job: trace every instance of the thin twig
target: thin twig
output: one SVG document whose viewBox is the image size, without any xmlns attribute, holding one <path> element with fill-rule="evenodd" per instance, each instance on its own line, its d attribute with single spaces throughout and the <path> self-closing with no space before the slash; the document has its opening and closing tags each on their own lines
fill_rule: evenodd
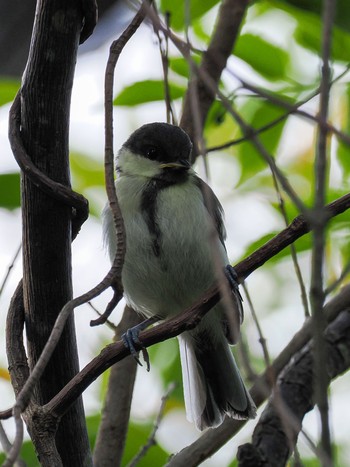
<svg viewBox="0 0 350 467">
<path fill-rule="evenodd" d="M 225 315 L 229 327 L 234 337 L 234 342 L 238 341 L 240 325 L 240 311 L 235 304 L 235 300 L 232 300 L 232 292 L 226 279 L 224 272 L 222 261 L 222 256 L 219 250 L 217 242 L 217 227 L 215 223 L 215 202 L 207 185 L 202 184 L 201 189 L 205 204 L 210 214 L 212 220 L 208 239 L 211 245 L 212 255 L 212 260 L 217 283 L 219 284 L 219 289 Z M 207 154 L 205 141 L 203 131 L 204 119 L 202 113 L 202 107 L 203 103 L 200 100 L 200 92 L 201 84 L 197 72 L 197 66 L 189 53 L 187 57 L 190 70 L 189 86 L 186 98 L 190 107 L 188 109 L 192 116 L 192 132 L 191 136 L 194 143 L 194 150 L 192 154 L 192 162 L 195 156 L 202 156 L 204 163 L 207 180 L 209 177 L 209 170 L 207 162 Z M 215 37 L 220 33 L 216 28 L 224 27 L 223 23 L 226 23 L 227 18 L 223 19 L 222 17 L 227 11 L 228 6 L 233 4 L 230 0 L 224 2 L 218 13 L 217 25 L 213 35 Z M 186 34 L 187 50 L 191 50 L 191 45 L 189 37 L 190 15 L 190 4 L 187 0 L 185 4 L 185 28 Z M 209 48 L 214 45 L 212 43 Z M 228 41 L 230 43 L 231 37 Z"/>
<path fill-rule="evenodd" d="M 113 276 L 113 282 L 114 296 L 103 315 L 98 319 L 90 322 L 92 326 L 104 323 L 122 297 L 123 291 L 121 276 L 126 250 L 126 239 L 124 222 L 116 193 L 114 181 L 114 163 L 113 136 L 114 132 L 113 127 L 113 89 L 115 69 L 117 62 L 122 51 L 129 40 L 137 30 L 144 19 L 149 5 L 149 1 L 145 0 L 133 19 L 120 37 L 111 44 L 110 50 L 105 73 L 105 93 L 104 97 L 105 107 L 105 159 L 104 163 L 105 171 L 105 182 L 108 199 L 114 222 L 116 235 L 116 253 L 112 264 Z"/>
<path fill-rule="evenodd" d="M 230 69 L 226 70 L 233 76 L 238 79 L 243 87 L 257 95 L 280 107 L 287 109 L 290 114 L 295 114 L 305 118 L 305 119 L 310 120 L 318 124 L 320 123 L 320 116 L 316 116 L 306 111 L 299 108 L 301 106 L 297 103 L 293 104 L 274 94 L 262 88 L 257 87 L 238 76 L 237 73 Z M 343 132 L 326 120 L 323 125 L 340 140 L 345 144 L 350 145 L 350 135 Z M 331 82 L 334 83 L 350 70 L 348 66 L 345 71 Z M 316 97 L 320 92 L 320 88 L 315 91 L 313 98 Z"/>
<path fill-rule="evenodd" d="M 295 272 L 299 285 L 304 312 L 304 315 L 306 318 L 310 316 L 308 301 L 306 290 L 298 260 L 297 256 L 297 252 L 294 244 L 290 244 L 290 250 Z M 277 195 L 281 212 L 286 226 L 288 227 L 289 221 L 284 201 L 279 185 L 278 181 L 274 173 L 272 175 L 273 181 Z"/>
<path fill-rule="evenodd" d="M 144 446 L 140 450 L 137 454 L 130 462 L 127 467 L 135 467 L 147 453 L 150 448 L 156 444 L 156 440 L 155 437 L 158 430 L 164 414 L 166 403 L 174 389 L 175 389 L 175 384 L 171 383 L 168 388 L 165 395 L 163 395 L 161 399 L 161 403 L 157 417 L 154 423 L 153 429 L 148 438 Z"/>
<path fill-rule="evenodd" d="M 91 301 L 87 302 L 87 303 L 96 314 L 100 317 L 104 316 L 102 315 L 104 314 L 100 312 Z M 105 319 L 105 324 L 113 331 L 115 332 L 117 328 L 117 327 L 113 322 L 108 319 L 106 321 Z"/>
<path fill-rule="evenodd" d="M 289 111 L 279 117 L 264 125 L 260 127 L 255 129 L 249 134 L 245 135 L 241 137 L 216 146 L 209 147 L 207 150 L 208 153 L 221 150 L 226 149 L 250 140 L 253 135 L 257 136 L 274 127 L 281 122 L 289 117 L 292 112 Z"/>
<path fill-rule="evenodd" d="M 217 94 L 227 111 L 233 118 L 241 128 L 243 134 L 248 136 L 258 152 L 268 165 L 270 169 L 275 175 L 283 189 L 284 190 L 301 213 L 307 216 L 307 208 L 297 194 L 282 171 L 278 167 L 273 156 L 269 153 L 257 135 L 254 134 L 254 130 L 241 116 L 233 107 L 229 99 L 219 90 L 217 86 L 212 80 L 209 75 L 206 75 L 197 68 L 197 72 L 203 74 L 202 79 L 214 94 Z"/>
<path fill-rule="evenodd" d="M 259 341 L 262 347 L 266 368 L 269 368 L 271 364 L 271 360 L 269 354 L 266 339 L 263 334 L 256 312 L 249 293 L 248 288 L 245 282 L 243 282 L 242 286 L 247 299 L 248 304 L 251 312 L 252 317 L 258 333 L 259 339 Z"/>
<path fill-rule="evenodd" d="M 8 279 L 18 257 L 21 250 L 21 245 L 22 247 L 21 243 L 16 251 L 14 256 L 9 266 L 5 275 L 2 283 L 0 287 L 0 297 L 2 294 Z"/>
<path fill-rule="evenodd" d="M 169 64 L 168 35 L 164 35 L 164 40 L 161 36 L 161 32 L 155 23 L 151 23 L 153 24 L 153 28 L 158 40 L 159 51 L 161 59 L 163 72 L 163 78 L 165 99 L 166 113 L 166 119 L 167 123 L 177 124 L 176 118 L 172 104 L 169 83 Z M 166 26 L 169 31 L 169 27 L 170 15 L 166 13 Z M 154 5 L 155 12 L 157 10 L 156 4 Z"/>
<path fill-rule="evenodd" d="M 245 373 L 245 378 L 248 382 L 252 383 L 256 380 L 257 376 L 257 374 L 254 369 L 251 363 L 251 357 L 249 351 L 249 347 L 243 334 L 241 334 L 240 339 L 238 343 L 237 349 L 239 353 L 239 358 Z"/>
<path fill-rule="evenodd" d="M 170 32 L 165 29 L 156 15 L 152 15 L 151 19 L 156 22 L 158 27 L 162 30 L 164 34 L 169 34 L 169 37 L 182 54 L 195 74 L 196 78 L 201 80 L 201 85 L 206 87 L 206 94 L 212 93 L 212 101 L 215 95 L 217 95 L 228 112 L 240 126 L 244 135 L 250 138 L 256 149 L 276 176 L 283 189 L 288 195 L 300 212 L 307 215 L 308 211 L 304 204 L 293 189 L 286 177 L 276 164 L 275 160 L 265 147 L 261 142 L 257 135 L 254 134 L 254 130 L 240 115 L 233 107 L 230 101 L 220 90 L 217 82 L 204 67 L 198 67 L 191 58 L 190 52 L 191 48 L 189 44 L 186 45 Z M 192 114 L 190 123 L 186 121 L 191 130 L 190 136 L 193 136 L 195 122 Z M 189 92 L 187 98 L 190 104 L 192 97 L 192 93 Z M 186 124 L 184 129 L 188 130 Z M 183 126 L 182 121 L 179 126 Z"/>
<path fill-rule="evenodd" d="M 105 73 L 105 173 L 106 189 L 110 208 L 112 212 L 116 233 L 116 251 L 112 266 L 115 270 L 115 282 L 113 286 L 115 293 L 114 297 L 108 306 L 105 312 L 99 319 L 91 323 L 94 325 L 106 321 L 116 302 L 123 289 L 121 280 L 121 276 L 126 250 L 126 240 L 125 228 L 119 203 L 117 198 L 114 180 L 113 121 L 113 91 L 115 70 L 119 57 L 128 41 L 138 29 L 146 15 L 150 2 L 145 0 L 131 22 L 120 37 L 111 45 Z M 136 361 L 130 360 L 122 365 L 113 369 L 110 376 L 107 395 L 94 453 L 94 463 L 110 464 L 110 457 L 114 457 L 113 463 L 118 462 L 122 456 L 128 423 L 132 392 L 136 373 Z M 139 318 L 134 315 L 130 316 L 131 310 L 125 310 L 121 324 L 115 329 L 117 338 L 121 326 L 127 323 L 132 323 Z M 109 437 L 111 432 L 117 433 L 119 438 L 117 442 L 105 443 L 103 438 L 107 431 Z M 118 377 L 122 377 L 123 381 L 115 392 L 115 386 L 118 382 Z M 108 413 L 114 405 L 114 415 Z M 116 414 L 119 418 L 116 425 L 115 418 Z"/>
<path fill-rule="evenodd" d="M 311 276 L 310 299 L 312 310 L 314 333 L 314 343 L 315 397 L 321 420 L 321 445 L 324 451 L 329 458 L 329 462 L 325 463 L 321 460 L 323 466 L 333 466 L 328 407 L 328 390 L 329 378 L 325 364 L 327 353 L 324 335 L 326 324 L 323 312 L 323 305 L 325 297 L 323 283 L 324 254 L 325 246 L 325 229 L 328 221 L 323 216 L 326 197 L 327 185 L 326 181 L 328 165 L 327 156 L 327 142 L 328 132 L 327 123 L 330 93 L 331 71 L 329 63 L 331 51 L 332 28 L 336 4 L 336 0 L 324 0 L 323 5 L 322 65 L 320 93 L 320 103 L 318 133 L 315 166 L 315 199 L 310 222 L 313 228 L 312 269 Z"/>
<path fill-rule="evenodd" d="M 6 454 L 10 452 L 12 446 L 9 440 L 1 422 L 0 423 L 0 443 L 2 447 L 3 450 Z M 26 467 L 26 465 L 24 461 L 20 459 L 17 459 L 14 463 L 14 467 Z"/>
<path fill-rule="evenodd" d="M 23 433 L 24 431 L 23 426 L 23 422 L 21 416 L 21 409 L 18 407 L 14 407 L 13 412 L 15 423 L 16 429 L 16 433 L 14 441 L 10 449 L 7 454 L 5 462 L 3 463 L 3 467 L 11 467 L 15 463 L 19 456 L 20 450 L 22 446 L 23 440 Z"/>
<path fill-rule="evenodd" d="M 6 454 L 11 448 L 11 444 L 3 427 L 3 425 L 0 421 L 0 442 L 3 450 Z"/>
<path fill-rule="evenodd" d="M 343 281 L 345 278 L 350 272 L 350 260 L 349 260 L 344 267 L 339 276 L 331 285 L 326 288 L 325 293 L 326 296 L 333 292 Z"/>
</svg>

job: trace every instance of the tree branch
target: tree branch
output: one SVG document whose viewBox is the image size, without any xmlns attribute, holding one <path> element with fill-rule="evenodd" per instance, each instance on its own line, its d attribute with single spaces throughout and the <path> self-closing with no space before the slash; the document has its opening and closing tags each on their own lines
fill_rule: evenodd
<svg viewBox="0 0 350 467">
<path fill-rule="evenodd" d="M 72 220 L 73 224 L 72 229 L 72 238 L 74 239 L 79 232 L 81 226 L 89 216 L 88 200 L 82 195 L 73 191 L 70 187 L 52 179 L 41 170 L 37 168 L 28 154 L 23 144 L 21 132 L 21 91 L 19 91 L 14 100 L 9 113 L 9 140 L 13 154 L 22 172 L 29 178 L 32 183 L 42 191 L 58 201 L 72 208 L 73 212 Z"/>
<path fill-rule="evenodd" d="M 117 361 L 121 360 L 129 354 L 121 341 L 108 346 L 71 381 L 46 405 L 55 409 L 57 416 L 61 416 L 69 407 L 72 403 L 100 374 Z M 152 330 L 143 331 L 140 335 L 140 340 L 145 347 L 164 340 L 196 326 L 202 315 L 215 305 L 219 299 L 218 287 L 214 287 L 198 303 L 182 314 L 173 319 L 160 324 Z M 247 258 L 234 266 L 241 281 L 246 278 L 255 270 L 260 267 L 267 261 L 306 233 L 310 230 L 303 216 L 297 216 L 289 226 Z M 330 218 L 342 213 L 350 207 L 350 194 L 342 197 L 325 207 L 327 214 Z M 69 315 L 74 307 L 89 300 L 92 294 L 89 292 L 67 304 L 60 314 L 60 327 L 62 329 L 64 320 L 61 315 Z M 107 288 L 101 284 L 94 289 L 96 295 Z M 0 413 L 0 418 L 8 418 L 10 412 L 8 410 Z M 20 403 L 23 404 L 27 399 L 30 390 Z M 31 385 L 32 373 L 26 384 Z"/>
<path fill-rule="evenodd" d="M 107 465 L 120 466 L 125 444 L 130 414 L 130 409 L 137 366 L 136 361 L 131 355 L 120 362 L 119 365 L 113 365 L 111 368 L 105 400 L 101 415 L 101 419 L 95 445 L 93 456 L 93 463 L 97 466 Z M 116 341 L 120 340 L 123 333 L 140 322 L 139 316 L 131 309 L 126 306 L 123 317 L 117 328 L 114 339 Z"/>
<path fill-rule="evenodd" d="M 326 231 L 327 219 L 322 215 L 326 199 L 327 187 L 327 170 L 328 166 L 327 141 L 328 134 L 327 123 L 331 82 L 331 72 L 329 63 L 331 51 L 332 28 L 336 4 L 336 0 L 323 0 L 322 65 L 320 92 L 320 102 L 319 119 L 315 163 L 315 182 L 314 205 L 310 214 L 310 224 L 313 230 L 312 234 L 313 238 L 312 246 L 310 298 L 313 319 L 314 337 L 314 370 L 315 382 L 314 386 L 316 402 L 320 414 L 321 426 L 321 445 L 328 458 L 326 462 L 322 461 L 322 467 L 329 467 L 333 465 L 331 439 L 328 412 L 328 393 L 329 377 L 324 363 L 327 358 L 327 351 L 324 339 L 325 321 L 323 313 L 323 305 L 325 297 L 323 276 L 324 268 L 324 258 L 326 242 Z"/>
<path fill-rule="evenodd" d="M 58 417 L 63 414 L 74 400 L 80 394 L 101 374 L 110 366 L 126 357 L 129 353 L 122 341 L 108 346 L 94 359 L 74 378 L 47 404 L 47 409 L 54 410 Z M 213 287 L 195 304 L 181 314 L 160 324 L 152 329 L 141 332 L 139 338 L 144 348 L 175 336 L 186 330 L 194 328 L 202 318 L 220 299 L 218 287 Z M 297 216 L 289 226 L 247 258 L 235 266 L 236 271 L 241 281 L 255 270 L 283 249 L 308 232 L 309 228 L 306 222 L 302 216 Z M 327 216 L 332 217 L 343 212 L 350 207 L 350 194 L 326 206 Z"/>
<path fill-rule="evenodd" d="M 249 2 L 249 0 L 224 0 L 221 4 L 215 29 L 210 43 L 207 50 L 203 54 L 202 61 L 199 68 L 201 72 L 211 77 L 217 86 L 228 59 L 232 51 L 237 37 Z M 193 91 L 193 84 L 197 88 L 196 90 L 200 104 L 200 108 L 196 110 L 200 114 L 201 126 L 203 127 L 205 121 L 209 110 L 215 98 L 211 91 L 208 91 L 207 85 L 202 79 L 201 74 L 198 74 L 199 79 L 189 83 L 189 87 L 184 100 L 183 112 L 180 125 L 189 135 L 193 140 L 195 132 L 193 124 L 193 112 L 191 94 Z"/>
<path fill-rule="evenodd" d="M 286 109 L 287 113 L 276 120 L 277 123 L 292 114 L 298 115 L 317 124 L 321 123 L 319 115 L 313 115 L 306 111 L 298 108 L 317 95 L 320 91 L 319 89 L 308 98 L 301 103 L 292 104 L 288 101 L 262 88 L 255 86 L 252 84 L 241 78 L 235 73 L 228 68 L 228 72 L 238 80 L 244 88 L 278 106 Z M 322 124 L 341 141 L 350 146 L 350 135 L 343 132 L 327 121 Z M 333 83 L 345 75 L 342 72 L 338 77 L 333 80 Z M 349 71 L 347 68 L 346 73 Z"/>
<path fill-rule="evenodd" d="M 51 332 L 37 361 L 33 369 L 25 383 L 18 393 L 15 405 L 13 410 L 20 413 L 28 406 L 29 401 L 33 394 L 33 390 L 38 383 L 49 362 L 66 326 L 67 320 L 71 317 L 73 309 L 92 299 L 112 285 L 118 293 L 121 286 L 119 286 L 121 269 L 123 261 L 123 256 L 120 251 L 125 247 L 125 241 L 123 247 L 123 228 L 121 216 L 118 212 L 118 207 L 114 207 L 113 210 L 118 230 L 119 246 L 119 250 L 111 269 L 105 278 L 96 286 L 88 292 L 78 297 L 67 302 L 58 315 Z M 54 182 L 39 170 L 35 166 L 27 155 L 22 145 L 17 143 L 17 139 L 14 139 L 17 154 L 20 160 L 28 174 L 39 186 L 44 192 L 48 191 L 51 195 L 59 192 L 58 199 L 62 201 L 69 200 L 72 192 L 75 200 L 74 192 L 58 183 Z M 108 195 L 113 200 L 114 183 L 113 174 L 113 149 L 110 149 L 106 158 L 107 162 L 106 174 Z M 124 45 L 131 36 L 137 30 L 137 21 L 142 22 L 144 11 L 141 11 L 132 22 L 131 25 L 119 39 Z M 12 126 L 15 135 L 18 128 L 18 102 L 14 104 L 13 117 L 13 121 L 15 122 Z M 39 414 L 42 420 L 44 416 L 57 421 L 59 417 L 51 417 L 51 414 L 43 408 L 38 408 L 36 420 L 39 420 Z M 115 297 L 107 308 L 112 309 L 111 303 L 115 306 L 116 302 Z M 8 410 L 0 414 L 4 417 L 8 417 Z M 75 196 L 79 199 L 80 195 Z M 121 297 L 120 292 L 118 297 Z"/>
<path fill-rule="evenodd" d="M 314 398 L 315 381 L 313 369 L 313 359 L 314 343 L 313 341 L 293 357 L 292 363 L 283 372 L 278 379 L 278 393 L 282 400 L 283 406 L 272 396 L 253 432 L 252 442 L 239 447 L 237 456 L 240 467 L 251 467 L 264 466 L 275 467 L 286 465 L 297 439 L 305 414 L 313 409 L 315 403 Z M 347 304 L 344 303 L 344 310 L 335 321 L 328 326 L 325 333 L 326 359 L 323 363 L 327 370 L 329 381 L 335 378 L 350 368 L 350 295 Z M 286 436 L 281 419 L 281 409 L 286 415 L 289 427 L 292 433 L 292 440 Z M 330 465 L 329 453 L 324 450 L 321 454 L 323 464 Z"/>
<path fill-rule="evenodd" d="M 137 30 L 144 19 L 147 12 L 150 7 L 150 0 L 144 0 L 136 15 L 119 38 L 112 43 L 107 63 L 105 74 L 105 159 L 104 163 L 105 173 L 105 182 L 109 205 L 112 213 L 115 227 L 116 239 L 116 252 L 111 269 L 114 277 L 112 285 L 114 290 L 114 297 L 101 317 L 89 323 L 93 326 L 99 325 L 104 323 L 122 297 L 123 289 L 121 281 L 121 276 L 124 260 L 126 248 L 126 240 L 124 223 L 116 193 L 114 181 L 114 161 L 113 138 L 113 89 L 115 68 L 120 55 L 126 44 Z"/>
<path fill-rule="evenodd" d="M 169 467 L 181 467 L 185 465 L 188 467 L 195 467 L 211 456 L 219 449 L 241 429 L 245 425 L 246 421 L 236 420 L 226 418 L 222 424 L 217 428 L 206 432 L 197 440 L 172 457 L 168 464 Z M 293 337 L 287 345 L 275 359 L 271 366 L 272 370 L 277 377 L 286 365 L 287 365 L 294 354 L 303 348 L 312 337 L 312 323 L 311 319 L 306 319 L 302 328 Z M 350 301 L 350 285 L 343 288 L 330 302 L 325 305 L 324 312 L 328 323 L 332 322 L 344 310 L 348 309 Z M 250 393 L 257 407 L 261 405 L 269 395 L 270 391 L 270 369 L 268 369 L 261 375 L 260 375 L 251 388 Z"/>
<path fill-rule="evenodd" d="M 32 369 L 38 360 L 54 322 L 61 308 L 72 296 L 71 268 L 72 204 L 88 206 L 86 200 L 78 195 L 74 195 L 70 188 L 68 139 L 69 129 L 70 100 L 78 45 L 83 18 L 81 0 L 53 0 L 49 2 L 38 0 L 30 52 L 20 94 L 15 101 L 10 116 L 10 139 L 16 156 L 30 156 L 21 164 L 22 172 L 23 267 L 23 290 L 29 365 Z M 79 398 L 61 421 L 57 431 L 47 438 L 47 445 L 43 442 L 45 435 L 35 423 L 41 420 L 31 415 L 33 441 L 43 462 L 51 455 L 46 445 L 53 447 L 56 441 L 63 462 L 89 465 L 89 446 L 82 403 Z M 57 351 L 52 358 L 50 367 L 46 367 L 42 378 L 36 381 L 34 397 L 39 405 L 48 401 L 79 369 L 74 323 L 72 317 L 67 323 L 60 339 Z M 21 404 L 13 409 L 18 428 L 14 445 L 21 443 Z"/>
</svg>

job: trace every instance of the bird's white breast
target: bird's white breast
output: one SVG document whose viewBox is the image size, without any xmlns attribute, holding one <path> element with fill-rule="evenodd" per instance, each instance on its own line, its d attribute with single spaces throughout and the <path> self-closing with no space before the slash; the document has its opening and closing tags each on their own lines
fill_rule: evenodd
<svg viewBox="0 0 350 467">
<path fill-rule="evenodd" d="M 118 178 L 116 185 L 118 199 L 121 207 L 126 233 L 126 254 L 122 277 L 126 300 L 135 309 L 147 316 L 157 315 L 162 318 L 178 313 L 200 298 L 203 294 L 216 281 L 212 261 L 214 246 L 209 237 L 212 227 L 210 218 L 204 205 L 201 192 L 191 178 L 184 183 L 172 185 L 159 191 L 156 202 L 156 219 L 160 232 L 160 253 L 157 257 L 151 244 L 153 240 L 141 209 L 142 193 L 148 181 L 145 177 L 124 175 Z M 105 224 L 111 256 L 115 255 L 115 235 L 110 213 L 105 212 Z M 225 250 L 218 240 L 216 242 L 224 266 L 227 261 Z"/>
</svg>

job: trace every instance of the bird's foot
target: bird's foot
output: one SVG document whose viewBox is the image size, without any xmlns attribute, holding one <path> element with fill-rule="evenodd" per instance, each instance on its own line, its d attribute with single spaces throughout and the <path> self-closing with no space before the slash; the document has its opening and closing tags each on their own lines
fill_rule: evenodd
<svg viewBox="0 0 350 467">
<path fill-rule="evenodd" d="M 125 346 L 127 347 L 133 357 L 140 366 L 142 366 L 141 362 L 138 355 L 138 351 L 141 350 L 146 366 L 147 371 L 151 370 L 150 369 L 150 362 L 148 353 L 146 348 L 144 347 L 139 339 L 139 335 L 141 331 L 145 329 L 156 321 L 158 319 L 153 317 L 148 319 L 129 329 L 121 336 Z"/>
<path fill-rule="evenodd" d="M 229 265 L 227 265 L 224 271 L 232 291 L 237 294 L 241 301 L 243 301 L 242 297 L 240 293 L 239 288 L 238 276 L 233 266 Z"/>
</svg>

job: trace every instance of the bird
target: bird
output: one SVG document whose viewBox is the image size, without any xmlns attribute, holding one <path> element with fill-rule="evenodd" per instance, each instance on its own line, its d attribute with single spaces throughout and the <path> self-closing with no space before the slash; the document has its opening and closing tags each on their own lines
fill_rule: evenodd
<svg viewBox="0 0 350 467">
<path fill-rule="evenodd" d="M 132 133 L 119 150 L 116 161 L 116 193 L 124 223 L 126 239 L 126 252 L 121 276 L 126 303 L 145 319 L 141 324 L 129 330 L 122 338 L 132 353 L 136 352 L 139 332 L 151 323 L 175 316 L 194 304 L 217 280 L 215 260 L 227 277 L 231 286 L 230 297 L 231 310 L 227 310 L 222 299 L 206 314 L 195 328 L 178 335 L 186 415 L 199 431 L 219 426 L 226 416 L 238 419 L 247 419 L 256 417 L 256 407 L 243 381 L 229 345 L 236 342 L 240 323 L 243 319 L 243 312 L 236 274 L 229 262 L 225 246 L 226 235 L 223 209 L 218 199 L 208 184 L 197 175 L 191 166 L 192 142 L 187 133 L 178 126 L 160 122 L 145 124 Z M 116 253 L 116 236 L 111 209 L 108 203 L 103 212 L 104 239 L 112 261 Z"/>
</svg>

